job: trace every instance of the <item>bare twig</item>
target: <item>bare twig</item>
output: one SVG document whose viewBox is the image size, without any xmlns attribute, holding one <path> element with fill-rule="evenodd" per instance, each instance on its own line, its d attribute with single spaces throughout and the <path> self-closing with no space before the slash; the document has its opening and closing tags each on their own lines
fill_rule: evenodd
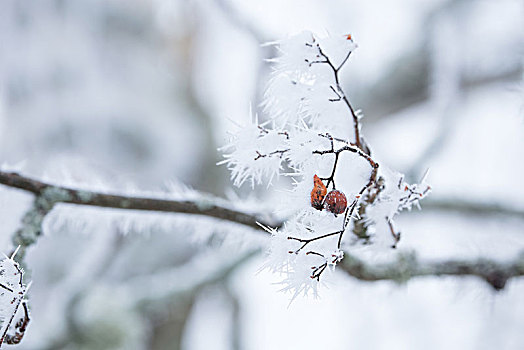
<svg viewBox="0 0 524 350">
<path fill-rule="evenodd" d="M 333 232 L 319 236 L 313 238 L 307 239 L 298 238 L 294 237 L 288 237 L 288 240 L 294 240 L 303 243 L 301 247 L 294 251 L 290 251 L 289 253 L 292 253 L 297 254 L 310 243 L 317 240 L 329 237 L 335 235 L 339 234 L 343 231 L 335 231 L 337 232 Z M 309 252 L 305 254 L 307 255 L 308 253 L 310 254 L 314 252 Z"/>
<path fill-rule="evenodd" d="M 355 142 L 356 146 L 362 150 L 365 150 L 362 144 L 360 133 L 360 129 L 359 118 L 357 114 L 348 99 L 340 84 L 339 75 L 339 71 L 347 61 L 351 54 L 350 50 L 347 55 L 341 64 L 337 67 L 333 64 L 329 57 L 325 54 L 319 44 L 320 43 L 316 43 L 319 53 L 326 61 L 320 61 L 317 63 L 326 63 L 331 69 L 334 75 L 336 85 L 336 89 L 332 88 L 332 89 L 338 97 L 341 100 L 345 103 L 349 110 L 353 119 L 354 127 L 355 138 Z"/>
<path fill-rule="evenodd" d="M 386 218 L 386 220 L 390 230 L 390 232 L 394 240 L 394 242 L 392 246 L 392 248 L 396 248 L 399 241 L 401 237 L 401 233 L 396 231 L 394 227 L 393 222 L 388 218 Z"/>
</svg>

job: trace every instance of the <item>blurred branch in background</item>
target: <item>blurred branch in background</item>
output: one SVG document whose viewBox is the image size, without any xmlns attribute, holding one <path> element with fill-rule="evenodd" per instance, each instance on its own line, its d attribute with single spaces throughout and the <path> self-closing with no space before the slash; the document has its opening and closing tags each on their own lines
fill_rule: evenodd
<svg viewBox="0 0 524 350">
<path fill-rule="evenodd" d="M 245 32 L 252 36 L 254 40 L 260 44 L 262 44 L 269 41 L 269 38 L 264 35 L 261 30 L 255 27 L 252 22 L 248 20 L 241 14 L 238 11 L 228 0 L 214 0 L 223 15 L 236 27 L 241 31 Z"/>
<path fill-rule="evenodd" d="M 247 33 L 251 36 L 258 46 L 258 50 L 261 57 L 258 61 L 258 67 L 256 70 L 256 79 L 253 99 L 251 100 L 255 111 L 261 112 L 261 104 L 263 100 L 265 82 L 270 66 L 268 60 L 277 56 L 275 45 L 263 45 L 271 41 L 271 38 L 267 37 L 260 28 L 258 28 L 251 22 L 244 17 L 230 2 L 230 0 L 215 0 L 216 5 L 225 18 L 240 31 Z M 258 113 L 262 116 L 264 114 Z"/>
<path fill-rule="evenodd" d="M 222 285 L 225 294 L 230 304 L 231 309 L 232 313 L 231 326 L 231 350 L 238 350 L 242 349 L 241 341 L 242 335 L 241 303 L 239 297 L 236 293 L 231 287 L 229 281 L 225 281 Z"/>
<path fill-rule="evenodd" d="M 82 317 L 82 309 L 90 305 L 92 296 L 79 286 L 89 286 L 95 289 L 110 289 L 101 293 L 112 300 L 118 299 L 124 303 L 118 306 L 131 316 L 138 311 L 154 322 L 162 324 L 155 332 L 150 341 L 153 348 L 161 348 L 180 349 L 184 328 L 196 298 L 203 289 L 213 285 L 227 283 L 227 277 L 256 254 L 259 250 L 253 250 L 234 256 L 224 257 L 224 252 L 196 255 L 188 262 L 180 266 L 169 268 L 150 274 L 137 276 L 121 282 L 109 281 L 109 286 L 101 283 L 104 278 L 104 274 L 114 257 L 111 253 L 94 260 L 91 254 L 85 254 L 91 262 L 97 262 L 93 269 L 86 268 L 85 264 L 79 268 L 89 272 L 83 283 L 68 283 L 57 286 L 58 293 L 68 298 L 64 306 L 67 319 L 67 328 L 46 349 L 58 349 L 89 344 L 90 346 L 110 344 L 126 344 L 130 342 L 118 338 L 126 335 L 125 324 L 109 324 L 109 321 L 96 318 L 90 323 L 86 324 Z M 100 339 L 93 339 L 93 328 L 98 326 L 102 329 L 106 328 L 111 331 L 105 332 Z M 116 339 L 103 339 L 111 335 Z M 101 326 L 93 323 L 104 322 Z M 64 301 L 58 298 L 55 302 Z"/>
<path fill-rule="evenodd" d="M 179 349 L 187 319 L 189 317 L 192 306 L 201 291 L 213 285 L 225 286 L 228 282 L 228 277 L 259 253 L 258 248 L 239 254 L 226 253 L 226 257 L 223 252 L 203 253 L 194 257 L 187 263 L 181 266 L 158 272 L 152 275 L 140 276 L 125 282 L 116 288 L 115 294 L 124 296 L 130 308 L 137 308 L 143 311 L 152 319 L 162 319 L 166 313 L 166 308 L 178 310 L 185 305 L 186 313 L 171 312 L 169 324 L 175 319 L 178 323 L 177 327 L 171 327 L 168 323 L 164 340 L 160 336 L 152 341 L 162 348 Z M 238 305 L 232 303 L 233 313 L 238 313 Z M 171 339 L 176 339 L 180 342 L 174 345 Z M 173 331 L 180 332 L 173 338 Z"/>
<path fill-rule="evenodd" d="M 105 276 L 110 267 L 117 257 L 122 247 L 123 241 L 121 232 L 114 230 L 111 235 L 97 234 L 89 241 L 89 245 L 85 247 L 76 264 L 72 265 L 67 277 L 52 287 L 53 289 L 49 294 L 54 296 L 48 302 L 45 307 L 50 312 L 56 312 L 60 309 L 60 315 L 64 316 L 66 320 L 65 327 L 61 332 L 54 329 L 49 330 L 52 345 L 47 348 L 52 349 L 58 349 L 63 347 L 71 342 L 81 340 L 86 332 L 82 332 L 76 321 L 75 313 L 77 304 L 89 294 L 89 289 L 99 283 Z M 51 328 L 61 329 L 51 322 L 47 326 Z"/>
<path fill-rule="evenodd" d="M 430 199 L 424 203 L 424 210 L 433 210 L 453 212 L 479 216 L 490 215 L 500 215 L 516 217 L 524 220 L 524 210 L 516 209 L 506 205 L 469 200 L 460 199 L 458 198 L 440 199 Z"/>
<path fill-rule="evenodd" d="M 473 90 L 486 85 L 497 83 L 511 84 L 522 81 L 523 66 L 518 54 L 514 52 L 507 56 L 503 66 L 493 58 L 498 57 L 493 48 L 487 57 L 476 57 L 479 66 L 471 68 L 468 61 L 471 57 L 470 46 L 465 47 L 464 42 L 471 46 L 471 41 L 482 40 L 490 40 L 481 36 L 480 32 L 470 30 L 471 22 L 479 15 L 478 11 L 485 5 L 489 8 L 489 4 L 480 4 L 472 0 L 451 0 L 439 3 L 423 17 L 420 40 L 394 60 L 381 77 L 367 89 L 357 89 L 353 92 L 369 119 L 374 120 L 385 118 L 419 104 L 434 100 L 438 89 L 447 93 L 446 99 L 453 97 L 461 98 Z M 498 63 L 490 69 L 481 66 L 480 62 Z M 508 43 L 500 39 L 499 48 L 508 48 Z M 442 101 L 441 109 L 451 101 Z M 453 91 L 450 90 L 449 82 L 453 82 Z M 442 81 L 449 86 L 442 86 Z M 452 96 L 455 91 L 459 96 Z M 424 163 L 420 168 L 424 169 Z"/>
</svg>

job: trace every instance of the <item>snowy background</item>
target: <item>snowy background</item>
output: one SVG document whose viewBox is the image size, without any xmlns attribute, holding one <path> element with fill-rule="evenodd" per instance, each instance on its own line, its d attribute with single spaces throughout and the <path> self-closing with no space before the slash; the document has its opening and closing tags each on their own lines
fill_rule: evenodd
<svg viewBox="0 0 524 350">
<path fill-rule="evenodd" d="M 250 109 L 257 111 L 270 68 L 264 61 L 275 53 L 260 45 L 307 29 L 322 35 L 351 33 L 359 46 L 342 72 L 342 83 L 353 104 L 364 111 L 363 131 L 378 160 L 407 174 L 410 181 L 417 181 L 429 166 L 433 192 L 421 211 L 404 214 L 398 220 L 403 235 L 397 251 L 382 253 L 388 255 L 415 250 L 421 258 L 434 259 L 487 257 L 504 261 L 513 259 L 524 250 L 524 60 L 524 5 L 518 0 L 481 1 L 459 0 L 332 1 L 134 0 L 45 0 L 36 2 L 4 0 L 0 3 L 0 164 L 22 167 L 23 173 L 62 184 L 132 193 L 139 191 L 164 191 L 183 197 L 195 195 L 188 187 L 267 209 L 277 205 L 265 187 L 233 189 L 227 168 L 214 165 L 223 158 L 216 149 L 228 141 L 226 132 L 236 123 L 248 122 Z M 250 255 L 250 247 L 264 244 L 263 234 L 232 225 L 219 225 L 212 219 L 175 215 L 128 212 L 59 205 L 44 222 L 44 235 L 28 252 L 26 261 L 33 284 L 29 294 L 32 320 L 19 349 L 489 349 L 524 349 L 524 279 L 513 279 L 500 293 L 476 278 L 419 278 L 400 286 L 392 282 L 360 282 L 338 271 L 333 283 L 320 289 L 321 299 L 298 298 L 289 306 L 290 295 L 278 292 L 277 277 L 267 272 L 257 273 L 264 257 Z M 0 251 L 11 251 L 11 237 L 32 197 L 13 189 L 0 188 Z M 457 200 L 494 207 L 494 212 L 481 214 L 434 203 L 446 204 Z M 384 258 L 364 251 L 370 261 Z"/>
</svg>

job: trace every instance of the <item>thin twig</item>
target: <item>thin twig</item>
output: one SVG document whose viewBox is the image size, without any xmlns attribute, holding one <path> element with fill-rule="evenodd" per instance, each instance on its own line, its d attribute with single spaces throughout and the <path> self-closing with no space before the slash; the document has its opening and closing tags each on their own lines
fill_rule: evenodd
<svg viewBox="0 0 524 350">
<path fill-rule="evenodd" d="M 295 251 L 291 251 L 288 253 L 291 253 L 298 254 L 305 246 L 314 241 L 326 238 L 335 235 L 339 234 L 343 231 L 336 231 L 312 238 L 308 239 L 304 239 L 295 237 L 288 237 L 288 240 L 294 240 L 303 243 L 303 245 Z"/>
<path fill-rule="evenodd" d="M 336 68 L 330 59 L 323 51 L 318 42 L 316 45 L 318 49 L 320 54 L 326 61 L 322 61 L 318 63 L 326 63 L 331 69 L 334 75 L 336 86 L 336 91 L 334 90 L 337 95 L 341 99 L 342 99 L 350 111 L 353 121 L 354 125 L 355 141 L 356 146 L 361 149 L 364 150 L 363 146 L 361 142 L 360 129 L 359 118 L 342 88 L 340 85 L 339 76 L 339 72 L 340 70 L 350 57 L 351 50 L 347 55 L 341 64 Z"/>
<path fill-rule="evenodd" d="M 278 150 L 271 152 L 267 154 L 263 154 L 258 151 L 256 151 L 257 156 L 253 159 L 256 160 L 266 157 L 270 157 L 278 154 L 281 159 L 282 159 L 285 153 L 289 151 L 290 151 L 290 149 L 286 149 L 284 150 Z"/>
<path fill-rule="evenodd" d="M 394 227 L 393 222 L 388 218 L 386 218 L 390 231 L 391 234 L 394 240 L 394 245 L 393 243 L 392 248 L 396 248 L 399 241 L 401 237 L 401 233 L 396 231 Z"/>
</svg>

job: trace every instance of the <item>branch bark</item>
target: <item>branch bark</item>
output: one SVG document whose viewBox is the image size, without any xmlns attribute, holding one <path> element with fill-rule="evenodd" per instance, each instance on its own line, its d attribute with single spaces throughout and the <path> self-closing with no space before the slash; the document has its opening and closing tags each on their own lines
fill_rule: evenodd
<svg viewBox="0 0 524 350">
<path fill-rule="evenodd" d="M 524 254 L 522 254 L 514 261 L 504 263 L 482 258 L 474 260 L 461 260 L 429 261 L 423 262 L 418 260 L 414 254 L 400 254 L 396 261 L 390 263 L 376 264 L 369 264 L 353 256 L 346 255 L 343 260 L 337 267 L 346 272 L 351 276 L 363 281 L 372 281 L 389 280 L 401 283 L 416 277 L 431 276 L 477 276 L 491 285 L 495 290 L 499 290 L 503 289 L 510 278 L 524 276 Z"/>
<path fill-rule="evenodd" d="M 166 212 L 203 215 L 248 226 L 261 231 L 261 227 L 257 225 L 257 221 L 267 226 L 278 226 L 281 224 L 262 215 L 255 215 L 239 211 L 222 206 L 209 200 L 194 201 L 184 200 L 171 200 L 109 194 L 98 192 L 82 190 L 59 186 L 54 185 L 23 176 L 17 173 L 0 171 L 0 184 L 33 193 L 38 198 L 45 198 L 50 204 L 63 203 L 121 209 Z"/>
</svg>

